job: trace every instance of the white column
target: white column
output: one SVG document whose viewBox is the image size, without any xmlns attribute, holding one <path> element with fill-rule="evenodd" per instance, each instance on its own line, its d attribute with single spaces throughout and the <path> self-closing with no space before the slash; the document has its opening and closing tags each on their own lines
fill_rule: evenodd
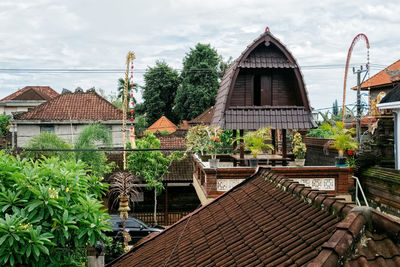
<svg viewBox="0 0 400 267">
<path fill-rule="evenodd" d="M 400 170 L 400 109 L 393 109 L 394 117 L 394 146 L 395 164 L 395 168 L 396 170 Z"/>
</svg>

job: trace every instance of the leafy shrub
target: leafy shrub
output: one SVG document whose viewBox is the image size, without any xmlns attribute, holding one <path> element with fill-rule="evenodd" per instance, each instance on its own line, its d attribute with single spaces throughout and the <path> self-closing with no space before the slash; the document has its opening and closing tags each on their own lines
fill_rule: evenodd
<svg viewBox="0 0 400 267">
<path fill-rule="evenodd" d="M 25 148 L 33 149 L 70 149 L 73 147 L 55 134 L 47 132 L 43 132 L 33 137 L 29 141 L 25 146 Z M 42 156 L 49 157 L 53 156 L 58 157 L 62 160 L 68 160 L 73 158 L 73 153 L 64 151 L 24 151 L 22 156 L 32 159 L 38 159 L 42 157 Z"/>
<path fill-rule="evenodd" d="M 333 138 L 334 134 L 333 131 L 329 130 L 330 129 L 326 126 L 330 124 L 326 122 L 323 122 L 318 128 L 312 129 L 311 129 L 308 131 L 306 136 L 309 137 L 322 138 L 329 139 Z"/>
<path fill-rule="evenodd" d="M 91 124 L 84 127 L 77 140 L 75 145 L 75 149 L 96 149 L 97 147 L 96 143 L 99 142 L 106 146 L 111 146 L 112 140 L 110 132 L 104 125 L 98 124 Z M 100 151 L 80 151 L 76 153 L 76 159 L 84 161 L 90 168 L 91 171 L 94 175 L 101 176 L 111 172 L 115 165 L 114 162 L 106 164 L 107 158 L 104 152 Z"/>
<path fill-rule="evenodd" d="M 57 158 L 45 158 L 35 161 L 22 160 L 0 151 L 0 265 L 5 266 L 13 265 L 24 266 L 69 266 L 82 263 L 82 254 L 86 249 L 86 244 L 95 245 L 95 241 L 100 241 L 106 238 L 104 232 L 111 228 L 106 220 L 110 217 L 102 209 L 102 203 L 98 200 L 105 191 L 106 187 L 99 178 L 87 174 L 84 162 L 61 161 Z"/>
<path fill-rule="evenodd" d="M 11 115 L 8 115 L 0 114 L 0 137 L 1 137 L 5 136 L 8 132 L 9 131 L 9 127 L 10 123 Z"/>
</svg>

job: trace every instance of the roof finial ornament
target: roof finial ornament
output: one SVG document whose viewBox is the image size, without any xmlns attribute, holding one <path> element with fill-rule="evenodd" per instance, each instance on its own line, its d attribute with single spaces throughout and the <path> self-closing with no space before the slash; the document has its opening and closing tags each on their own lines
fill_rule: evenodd
<svg viewBox="0 0 400 267">
<path fill-rule="evenodd" d="M 270 32 L 270 30 L 268 26 L 265 28 L 265 32 Z"/>
</svg>

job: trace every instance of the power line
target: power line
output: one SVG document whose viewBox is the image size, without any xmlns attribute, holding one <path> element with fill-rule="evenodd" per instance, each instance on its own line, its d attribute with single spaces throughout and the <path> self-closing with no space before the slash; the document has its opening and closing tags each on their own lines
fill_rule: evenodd
<svg viewBox="0 0 400 267">
<path fill-rule="evenodd" d="M 0 68 L 0 73 L 26 74 L 27 73 L 34 74 L 32 73 L 51 74 L 106 74 L 111 74 L 124 73 L 125 71 L 124 69 L 114 68 L 106 68 L 102 69 L 96 68 L 80 68 L 76 69 L 62 68 Z M 308 65 L 300 66 L 301 69 L 324 70 L 325 69 L 341 69 L 345 67 L 341 64 L 322 64 L 320 65 Z M 192 68 L 187 72 L 206 72 L 213 71 L 216 69 L 202 68 Z M 375 69 L 380 70 L 386 67 L 385 65 L 377 64 L 371 64 L 369 69 Z M 134 69 L 134 73 L 146 73 L 148 69 Z M 174 69 L 180 72 L 183 70 L 181 69 Z"/>
</svg>

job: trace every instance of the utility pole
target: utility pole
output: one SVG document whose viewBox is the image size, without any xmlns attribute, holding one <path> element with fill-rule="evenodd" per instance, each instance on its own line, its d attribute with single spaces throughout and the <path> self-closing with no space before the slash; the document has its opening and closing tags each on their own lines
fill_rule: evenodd
<svg viewBox="0 0 400 267">
<path fill-rule="evenodd" d="M 361 143 L 361 73 L 368 71 L 368 67 L 364 70 L 362 65 L 359 67 L 361 68 L 356 71 L 354 67 L 353 68 L 353 74 L 357 74 L 357 106 L 356 125 L 356 134 L 357 142 L 360 143 Z M 345 109 L 345 106 L 343 106 L 343 109 Z"/>
</svg>

